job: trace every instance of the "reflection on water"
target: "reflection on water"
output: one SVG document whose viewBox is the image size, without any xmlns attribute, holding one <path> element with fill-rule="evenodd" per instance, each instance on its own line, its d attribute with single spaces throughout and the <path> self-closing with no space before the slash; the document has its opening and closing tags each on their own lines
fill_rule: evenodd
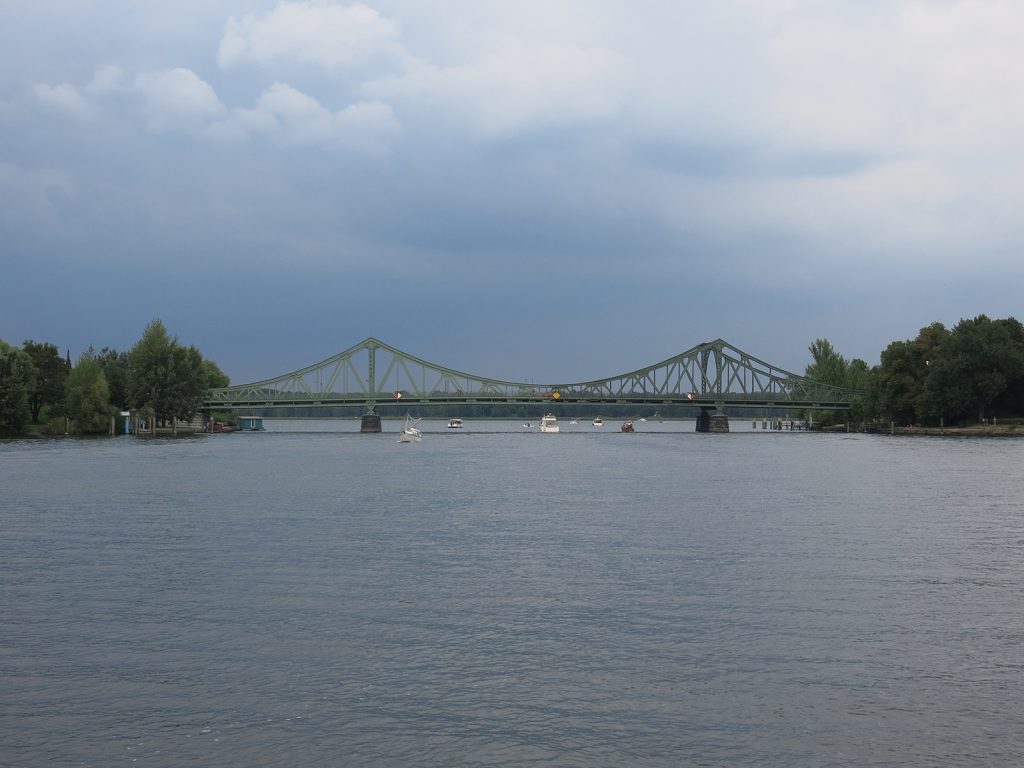
<svg viewBox="0 0 1024 768">
<path fill-rule="evenodd" d="M 635 435 L 564 420 L 557 436 L 524 430 L 520 422 L 466 421 L 463 430 L 447 430 L 447 417 L 423 421 L 423 443 L 398 444 L 399 421 L 386 421 L 381 435 L 359 435 L 359 421 L 267 421 L 267 432 L 160 440 L 67 440 L 0 442 L 0 670 L 0 735 L 5 765 L 300 765 L 498 765 L 665 766 L 1016 765 L 1024 758 L 1024 599 L 1021 442 L 762 432 L 737 419 L 729 435 L 696 435 L 690 422 L 638 423 Z"/>
</svg>

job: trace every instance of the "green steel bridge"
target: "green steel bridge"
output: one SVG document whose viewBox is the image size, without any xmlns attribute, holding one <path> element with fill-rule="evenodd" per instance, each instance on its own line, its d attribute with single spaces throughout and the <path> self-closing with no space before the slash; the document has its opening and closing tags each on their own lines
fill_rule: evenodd
<svg viewBox="0 0 1024 768">
<path fill-rule="evenodd" d="M 371 337 L 336 355 L 306 368 L 262 381 L 207 391 L 204 410 L 359 406 L 371 415 L 379 405 L 452 406 L 463 404 L 526 404 L 553 403 L 577 404 L 696 405 L 708 413 L 739 408 L 798 409 L 848 409 L 858 392 L 824 384 L 786 371 L 754 357 L 720 339 L 698 345 L 671 358 L 628 373 L 585 382 L 540 384 L 506 381 L 461 372 L 416 357 Z"/>
</svg>

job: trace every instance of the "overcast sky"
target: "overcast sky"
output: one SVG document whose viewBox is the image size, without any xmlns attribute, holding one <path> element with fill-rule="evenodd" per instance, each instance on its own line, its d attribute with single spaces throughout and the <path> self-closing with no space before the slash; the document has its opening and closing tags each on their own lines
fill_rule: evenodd
<svg viewBox="0 0 1024 768">
<path fill-rule="evenodd" d="M 1024 4 L 1016 0 L 689 0 L 602 2 L 447 0 L 443 3 L 244 0 L 0 0 L 0 339 L 50 341 L 76 356 L 90 345 L 128 350 L 154 317 L 241 383 L 296 370 L 373 336 L 433 362 L 489 377 L 554 382 L 600 378 L 641 367 L 718 337 L 783 368 L 802 373 L 815 338 L 827 338 L 843 355 L 876 363 L 883 347 L 937 320 L 951 326 L 966 316 L 1019 317 L 1024 293 L 1024 153 Z"/>
</svg>

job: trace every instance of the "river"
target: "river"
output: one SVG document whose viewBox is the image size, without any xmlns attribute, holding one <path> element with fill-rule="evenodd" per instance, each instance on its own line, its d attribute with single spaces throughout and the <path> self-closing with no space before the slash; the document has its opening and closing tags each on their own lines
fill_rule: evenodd
<svg viewBox="0 0 1024 768">
<path fill-rule="evenodd" d="M 399 421 L 385 421 L 383 435 L 359 435 L 357 421 L 267 421 L 267 432 L 176 438 L 0 440 L 0 764 L 6 766 L 665 766 L 1017 766 L 1024 757 L 1024 440 L 833 435 L 751 430 L 749 421 L 734 419 L 730 435 L 695 434 L 692 422 L 639 422 L 635 434 L 562 422 L 562 433 L 544 436 L 518 422 L 468 422 L 461 431 L 427 419 L 421 444 L 398 444 Z"/>
</svg>

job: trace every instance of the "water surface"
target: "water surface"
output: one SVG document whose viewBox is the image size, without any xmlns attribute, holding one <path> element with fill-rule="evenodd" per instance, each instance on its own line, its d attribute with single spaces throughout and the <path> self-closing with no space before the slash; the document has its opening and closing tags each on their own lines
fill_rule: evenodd
<svg viewBox="0 0 1024 768">
<path fill-rule="evenodd" d="M 518 422 L 472 422 L 455 431 L 428 419 L 422 444 L 398 444 L 399 421 L 386 421 L 384 435 L 360 435 L 355 421 L 267 421 L 267 432 L 170 439 L 0 441 L 0 742 L 3 765 L 432 766 L 1013 766 L 1024 762 L 1024 528 L 1022 512 L 1024 441 L 753 432 L 748 421 L 734 419 L 731 435 L 696 435 L 691 423 L 638 422 L 635 435 L 563 421 L 559 435 L 542 435 Z"/>
</svg>

